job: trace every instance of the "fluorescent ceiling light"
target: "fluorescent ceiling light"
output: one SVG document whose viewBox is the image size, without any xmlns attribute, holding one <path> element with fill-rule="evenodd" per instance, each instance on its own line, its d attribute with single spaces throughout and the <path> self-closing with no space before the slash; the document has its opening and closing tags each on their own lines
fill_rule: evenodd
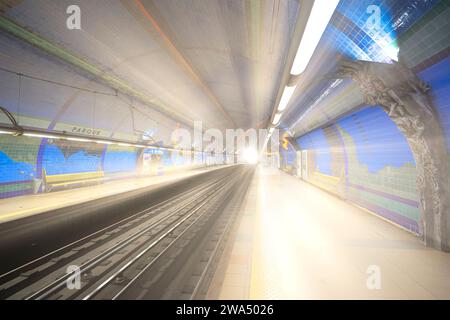
<svg viewBox="0 0 450 320">
<path fill-rule="evenodd" d="M 340 0 L 315 0 L 304 32 L 291 70 L 291 74 L 298 75 L 302 73 L 306 68 L 322 36 Z"/>
<path fill-rule="evenodd" d="M 61 139 L 62 137 L 50 135 L 43 134 L 27 133 L 22 134 L 25 136 L 32 137 L 42 138 L 53 139 Z"/>
<path fill-rule="evenodd" d="M 92 142 L 92 140 L 80 138 L 75 138 L 70 137 L 66 138 L 67 140 L 81 142 Z"/>
<path fill-rule="evenodd" d="M 284 110 L 287 106 L 294 92 L 296 87 L 294 86 L 291 87 L 287 86 L 284 89 L 278 108 L 278 112 L 280 112 Z"/>
<path fill-rule="evenodd" d="M 273 121 L 272 122 L 273 125 L 277 125 L 279 122 L 281 118 L 282 114 L 283 113 L 277 113 L 274 117 Z"/>
</svg>

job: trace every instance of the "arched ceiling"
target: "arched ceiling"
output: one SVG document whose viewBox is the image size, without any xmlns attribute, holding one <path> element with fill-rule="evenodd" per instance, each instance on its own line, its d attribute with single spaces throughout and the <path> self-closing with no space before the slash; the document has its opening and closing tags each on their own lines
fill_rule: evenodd
<svg viewBox="0 0 450 320">
<path fill-rule="evenodd" d="M 65 89 L 0 72 L 1 101 L 11 112 L 23 115 L 22 121 L 28 121 L 27 117 L 34 117 L 33 125 L 46 128 L 60 128 L 60 122 L 103 129 L 110 135 L 152 131 L 165 132 L 159 138 L 165 141 L 178 122 L 190 126 L 194 120 L 202 120 L 205 128 L 246 128 L 267 126 L 284 83 L 283 74 L 288 66 L 288 54 L 292 49 L 304 2 L 297 0 L 61 0 L 6 0 L 1 2 L 0 10 L 3 17 L 78 58 L 83 70 L 54 56 L 32 48 L 4 31 L 0 31 L 0 67 L 78 86 L 107 94 L 78 93 Z M 367 8 L 375 3 L 371 0 L 346 0 L 340 2 L 282 118 L 280 127 L 297 137 L 325 124 L 363 105 L 363 98 L 352 82 L 328 78 L 335 72 L 338 58 L 344 56 L 354 59 L 388 62 L 396 55 L 399 48 L 406 64 L 412 68 L 417 68 L 448 44 L 448 39 L 439 39 L 439 30 L 426 31 L 433 40 L 428 52 L 430 56 L 419 56 L 417 47 L 429 44 L 410 34 L 409 29 L 423 26 L 417 22 L 435 13 L 445 17 L 450 11 L 446 0 L 375 1 L 382 14 L 379 32 L 372 32 L 367 22 L 370 16 Z M 66 29 L 67 7 L 76 3 L 81 9 L 81 30 Z M 106 79 L 118 80 L 114 84 L 131 88 L 132 94 L 118 98 Z M 93 68 L 98 71 L 94 75 L 84 72 Z M 130 104 L 140 111 L 130 112 Z"/>
<path fill-rule="evenodd" d="M 299 9 L 299 2 L 295 0 L 272 1 L 210 0 L 116 0 L 79 0 L 38 0 L 10 0 L 1 8 L 8 19 L 63 49 L 102 71 L 120 79 L 155 101 L 156 108 L 166 109 L 188 120 L 203 120 L 206 127 L 227 128 L 237 127 L 247 128 L 265 124 L 270 116 L 280 84 L 280 79 Z M 67 6 L 77 4 L 81 10 L 81 30 L 70 30 L 66 28 Z M 58 116 L 58 110 L 47 109 L 41 117 L 51 120 Z M 52 78 L 53 67 L 35 71 L 44 78 Z M 77 121 L 77 109 L 70 110 L 64 114 L 68 121 Z M 63 77 L 66 82 L 77 76 L 58 74 L 53 77 Z M 26 60 L 19 56 L 15 64 L 26 63 L 19 60 Z M 99 112 L 108 113 L 106 105 Z M 12 46 L 10 40 L 3 40 Z"/>
<path fill-rule="evenodd" d="M 281 121 L 280 127 L 290 132 L 291 136 L 301 136 L 316 128 L 324 126 L 364 105 L 364 100 L 359 90 L 352 81 L 335 79 L 338 62 L 343 57 L 354 59 L 378 62 L 389 63 L 401 56 L 404 63 L 415 71 L 420 71 L 421 64 L 449 46 L 450 41 L 438 28 L 429 25 L 434 16 L 438 15 L 444 19 L 450 18 L 450 2 L 445 0 L 413 0 L 409 1 L 399 0 L 382 1 L 364 0 L 341 0 L 338 5 L 321 39 L 307 68 L 301 77 L 294 94 Z M 373 25 L 373 18 L 374 10 L 379 10 L 379 25 Z M 425 52 L 428 54 L 419 56 L 417 52 Z M 416 27 L 415 34 L 409 31 Z M 425 30 L 417 32 L 417 28 Z"/>
</svg>

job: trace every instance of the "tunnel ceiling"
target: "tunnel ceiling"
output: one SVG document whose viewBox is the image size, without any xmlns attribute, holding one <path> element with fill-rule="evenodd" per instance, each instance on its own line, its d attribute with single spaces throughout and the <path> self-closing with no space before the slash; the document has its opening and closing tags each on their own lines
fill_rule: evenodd
<svg viewBox="0 0 450 320">
<path fill-rule="evenodd" d="M 355 84 L 348 80 L 343 81 L 335 78 L 338 61 L 343 57 L 353 60 L 360 60 L 389 63 L 393 63 L 400 56 L 405 64 L 416 72 L 422 70 L 424 61 L 448 47 L 450 39 L 443 39 L 441 29 L 430 26 L 425 27 L 425 22 L 430 20 L 433 15 L 444 12 L 443 16 L 450 17 L 449 2 L 445 0 L 420 0 L 406 1 L 402 0 L 384 1 L 362 0 L 346 0 L 340 2 L 326 29 L 312 58 L 306 70 L 302 75 L 287 110 L 282 119 L 280 127 L 289 131 L 294 136 L 301 136 L 318 127 L 325 126 L 337 118 L 341 117 L 358 108 L 364 106 L 363 98 Z M 426 30 L 418 33 L 416 37 L 411 37 L 413 27 Z M 419 55 L 418 52 L 423 52 L 425 47 L 429 56 Z M 379 14 L 379 25 L 377 21 L 377 9 Z M 427 33 L 426 37 L 422 37 L 423 32 Z M 423 24 L 418 23 L 422 20 Z"/>
<path fill-rule="evenodd" d="M 90 0 L 76 1 L 25 0 L 21 1 L 9 1 L 3 8 L 7 18 L 101 69 L 121 79 L 137 89 L 144 92 L 172 111 L 194 120 L 202 119 L 206 126 L 222 128 L 239 127 L 245 128 L 265 125 L 271 113 L 280 82 L 281 73 L 290 41 L 290 37 L 299 9 L 299 1 L 241 1 L 203 0 L 181 1 L 170 0 L 158 1 L 143 0 L 129 1 Z M 66 28 L 67 6 L 77 3 L 81 9 L 81 30 L 70 30 Z"/>
</svg>

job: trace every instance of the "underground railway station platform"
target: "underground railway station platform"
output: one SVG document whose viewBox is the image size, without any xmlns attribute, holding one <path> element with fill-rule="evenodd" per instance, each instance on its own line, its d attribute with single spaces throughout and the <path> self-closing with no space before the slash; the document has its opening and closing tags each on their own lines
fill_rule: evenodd
<svg viewBox="0 0 450 320">
<path fill-rule="evenodd" d="M 423 247 L 417 236 L 371 214 L 362 208 L 350 204 L 312 185 L 272 168 L 259 167 L 253 179 L 232 237 L 209 291 L 209 299 L 250 299 L 263 300 L 286 299 L 450 299 L 449 269 L 450 265 L 450 254 Z M 367 290 L 367 271 L 371 266 L 379 267 L 383 275 L 380 290 Z M 284 188 L 304 196 L 297 199 L 289 197 Z"/>
<path fill-rule="evenodd" d="M 243 315 L 282 319 L 293 302 L 344 300 L 450 301 L 450 0 L 0 0 L 0 303 L 17 300 L 106 300 L 114 306 L 126 300 L 140 300 L 170 316 L 237 319 Z M 410 304 L 398 310 L 414 310 Z"/>
</svg>

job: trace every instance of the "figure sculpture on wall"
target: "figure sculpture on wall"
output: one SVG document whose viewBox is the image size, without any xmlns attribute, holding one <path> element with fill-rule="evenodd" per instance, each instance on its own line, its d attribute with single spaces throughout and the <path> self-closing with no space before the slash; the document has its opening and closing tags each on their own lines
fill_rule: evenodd
<svg viewBox="0 0 450 320">
<path fill-rule="evenodd" d="M 405 136 L 415 158 L 417 171 L 417 188 L 419 193 L 421 209 L 421 215 L 419 223 L 420 232 L 426 245 L 442 250 L 449 251 L 448 237 L 449 233 L 448 218 L 450 208 L 449 173 L 447 149 L 444 136 L 430 97 L 430 87 L 422 81 L 409 69 L 401 63 L 388 64 L 364 61 L 354 61 L 344 60 L 340 63 L 339 77 L 350 78 L 358 84 L 367 104 L 374 106 L 379 105 L 389 116 Z"/>
</svg>

